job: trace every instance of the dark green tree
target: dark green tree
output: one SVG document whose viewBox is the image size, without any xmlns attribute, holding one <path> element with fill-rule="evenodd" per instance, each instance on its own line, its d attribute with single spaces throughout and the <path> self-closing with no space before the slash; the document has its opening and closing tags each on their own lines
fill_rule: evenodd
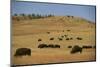
<svg viewBox="0 0 100 67">
<path fill-rule="evenodd" d="M 18 16 L 18 14 L 14 14 L 14 16 Z"/>
</svg>

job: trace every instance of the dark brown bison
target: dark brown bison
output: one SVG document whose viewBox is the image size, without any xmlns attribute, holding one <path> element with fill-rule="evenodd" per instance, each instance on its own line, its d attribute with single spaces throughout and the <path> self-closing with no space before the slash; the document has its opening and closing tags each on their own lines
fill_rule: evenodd
<svg viewBox="0 0 100 67">
<path fill-rule="evenodd" d="M 68 46 L 68 48 L 72 48 L 72 46 Z"/>
<path fill-rule="evenodd" d="M 42 39 L 38 39 L 38 41 L 42 41 Z"/>
<path fill-rule="evenodd" d="M 57 45 L 56 43 L 55 48 L 60 48 L 60 45 Z"/>
<path fill-rule="evenodd" d="M 51 48 L 60 48 L 60 45 L 54 44 L 49 44 L 48 47 Z"/>
<path fill-rule="evenodd" d="M 83 39 L 79 37 L 75 38 L 78 40 L 82 40 Z"/>
<path fill-rule="evenodd" d="M 50 34 L 50 32 L 47 32 L 47 34 Z"/>
<path fill-rule="evenodd" d="M 71 40 L 68 38 L 66 38 L 66 40 Z"/>
<path fill-rule="evenodd" d="M 70 40 L 73 40 L 73 38 L 70 38 Z"/>
<path fill-rule="evenodd" d="M 58 38 L 60 42 L 61 41 L 64 40 L 62 38 Z"/>
<path fill-rule="evenodd" d="M 54 38 L 50 38 L 50 40 L 54 40 Z"/>
<path fill-rule="evenodd" d="M 79 52 L 81 53 L 82 52 L 82 48 L 77 45 L 76 44 L 73 48 L 72 46 L 71 54 L 73 54 Z"/>
<path fill-rule="evenodd" d="M 52 44 L 49 44 L 48 47 L 50 48 L 54 48 L 56 47 Z"/>
<path fill-rule="evenodd" d="M 64 35 L 66 37 L 69 35 Z"/>
<path fill-rule="evenodd" d="M 26 55 L 31 56 L 31 49 L 27 48 L 18 48 L 16 51 L 15 55 L 13 56 L 22 56 Z"/>
<path fill-rule="evenodd" d="M 91 47 L 94 48 L 96 48 L 96 46 Z"/>
<path fill-rule="evenodd" d="M 64 38 L 64 36 L 60 36 L 63 38 Z"/>
<path fill-rule="evenodd" d="M 87 48 L 92 48 L 92 46 L 83 46 L 82 48 L 89 49 Z"/>
<path fill-rule="evenodd" d="M 69 31 L 71 30 L 66 30 Z"/>
<path fill-rule="evenodd" d="M 47 44 L 39 44 L 38 48 L 47 48 L 48 47 Z"/>
</svg>

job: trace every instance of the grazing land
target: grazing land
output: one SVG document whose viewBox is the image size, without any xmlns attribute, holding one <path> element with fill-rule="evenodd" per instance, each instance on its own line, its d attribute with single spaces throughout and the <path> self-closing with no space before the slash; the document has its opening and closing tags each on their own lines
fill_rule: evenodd
<svg viewBox="0 0 100 67">
<path fill-rule="evenodd" d="M 92 61 L 96 60 L 95 57 L 95 48 L 82 48 L 82 52 L 81 53 L 79 52 L 72 54 L 70 53 L 72 49 L 73 46 L 77 45 L 81 47 L 86 46 L 92 46 L 92 47 L 96 46 L 95 43 L 95 23 L 79 17 L 69 16 L 50 16 L 52 17 L 48 17 L 36 19 L 24 19 L 18 20 L 12 19 L 12 64 L 17 65 L 35 64 L 55 63 L 66 62 L 84 61 Z M 18 48 L 27 48 L 31 49 L 31 56 L 24 56 L 18 57 L 14 56 L 15 53 Z M 45 44 L 48 46 L 40 47 L 39 49 L 39 45 L 41 44 Z M 50 45 L 51 43 L 51 47 Z M 58 46 L 55 46 L 56 45 Z"/>
</svg>

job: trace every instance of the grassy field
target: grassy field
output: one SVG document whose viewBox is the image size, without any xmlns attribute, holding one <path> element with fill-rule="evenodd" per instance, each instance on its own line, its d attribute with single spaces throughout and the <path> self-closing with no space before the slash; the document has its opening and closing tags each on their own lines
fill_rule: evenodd
<svg viewBox="0 0 100 67">
<path fill-rule="evenodd" d="M 12 20 L 12 64 L 18 65 L 33 64 L 37 64 L 54 63 L 67 62 L 84 61 L 92 61 L 96 60 L 95 57 L 95 48 L 87 49 L 83 49 L 82 53 L 81 54 L 79 53 L 72 54 L 70 53 L 71 49 L 72 48 L 68 48 L 68 46 L 72 46 L 77 45 L 82 46 L 84 45 L 95 46 L 95 23 L 88 21 L 79 17 L 75 17 L 59 16 L 53 16 L 55 17 L 50 17 L 37 19 L 27 20 L 19 20 L 21 21 Z M 16 51 L 17 48 L 30 48 L 32 52 L 32 54 L 31 56 L 15 57 L 14 55 Z M 38 48 L 39 43 L 40 44 L 59 44 L 60 46 L 60 48 L 41 48 L 43 49 Z M 67 35 L 67 38 L 72 38 L 72 40 L 66 40 L 66 39 L 64 36 L 61 41 L 57 38 L 60 38 L 65 35 Z M 78 40 L 77 37 L 81 37 L 82 39 L 83 40 Z M 50 38 L 54 38 L 54 40 L 50 40 Z M 43 41 L 38 41 L 38 39 L 40 39 Z M 49 35 L 48 33 L 49 31 Z"/>
</svg>

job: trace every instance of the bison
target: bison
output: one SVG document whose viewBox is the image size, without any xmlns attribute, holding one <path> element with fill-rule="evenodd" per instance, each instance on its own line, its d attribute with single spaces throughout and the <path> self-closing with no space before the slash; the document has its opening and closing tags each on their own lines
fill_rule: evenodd
<svg viewBox="0 0 100 67">
<path fill-rule="evenodd" d="M 66 38 L 66 40 L 71 40 L 68 38 Z"/>
<path fill-rule="evenodd" d="M 50 34 L 50 32 L 47 32 L 47 34 Z"/>
<path fill-rule="evenodd" d="M 42 41 L 42 39 L 38 39 L 38 41 Z"/>
<path fill-rule="evenodd" d="M 93 46 L 93 48 L 96 48 L 96 46 Z"/>
<path fill-rule="evenodd" d="M 87 49 L 88 48 L 92 48 L 92 46 L 85 46 L 81 47 Z"/>
<path fill-rule="evenodd" d="M 76 44 L 73 48 L 72 46 L 71 54 L 73 54 L 79 52 L 81 53 L 82 52 L 82 48 L 77 45 Z"/>
<path fill-rule="evenodd" d="M 69 31 L 71 30 L 66 30 Z"/>
<path fill-rule="evenodd" d="M 52 44 L 49 44 L 48 47 L 53 48 L 60 48 L 60 45 L 54 44 L 56 45 Z"/>
<path fill-rule="evenodd" d="M 64 36 L 60 36 L 63 38 L 64 38 Z"/>
<path fill-rule="evenodd" d="M 70 38 L 71 41 L 73 38 Z"/>
<path fill-rule="evenodd" d="M 31 49 L 27 48 L 18 48 L 16 51 L 15 55 L 13 56 L 22 56 L 26 55 L 31 56 Z"/>
<path fill-rule="evenodd" d="M 47 44 L 39 44 L 38 48 L 44 48 L 48 47 Z"/>
<path fill-rule="evenodd" d="M 50 38 L 50 40 L 54 40 L 54 38 Z"/>
<path fill-rule="evenodd" d="M 68 48 L 72 48 L 72 46 L 68 46 Z"/>
<path fill-rule="evenodd" d="M 82 40 L 82 38 L 78 37 L 77 36 L 77 40 Z"/>
<path fill-rule="evenodd" d="M 57 45 L 56 43 L 55 48 L 60 48 L 60 45 Z"/>
<path fill-rule="evenodd" d="M 64 40 L 62 38 L 58 38 L 60 42 L 61 41 Z"/>
<path fill-rule="evenodd" d="M 51 48 L 55 48 L 53 44 L 49 44 L 48 47 Z"/>
</svg>

